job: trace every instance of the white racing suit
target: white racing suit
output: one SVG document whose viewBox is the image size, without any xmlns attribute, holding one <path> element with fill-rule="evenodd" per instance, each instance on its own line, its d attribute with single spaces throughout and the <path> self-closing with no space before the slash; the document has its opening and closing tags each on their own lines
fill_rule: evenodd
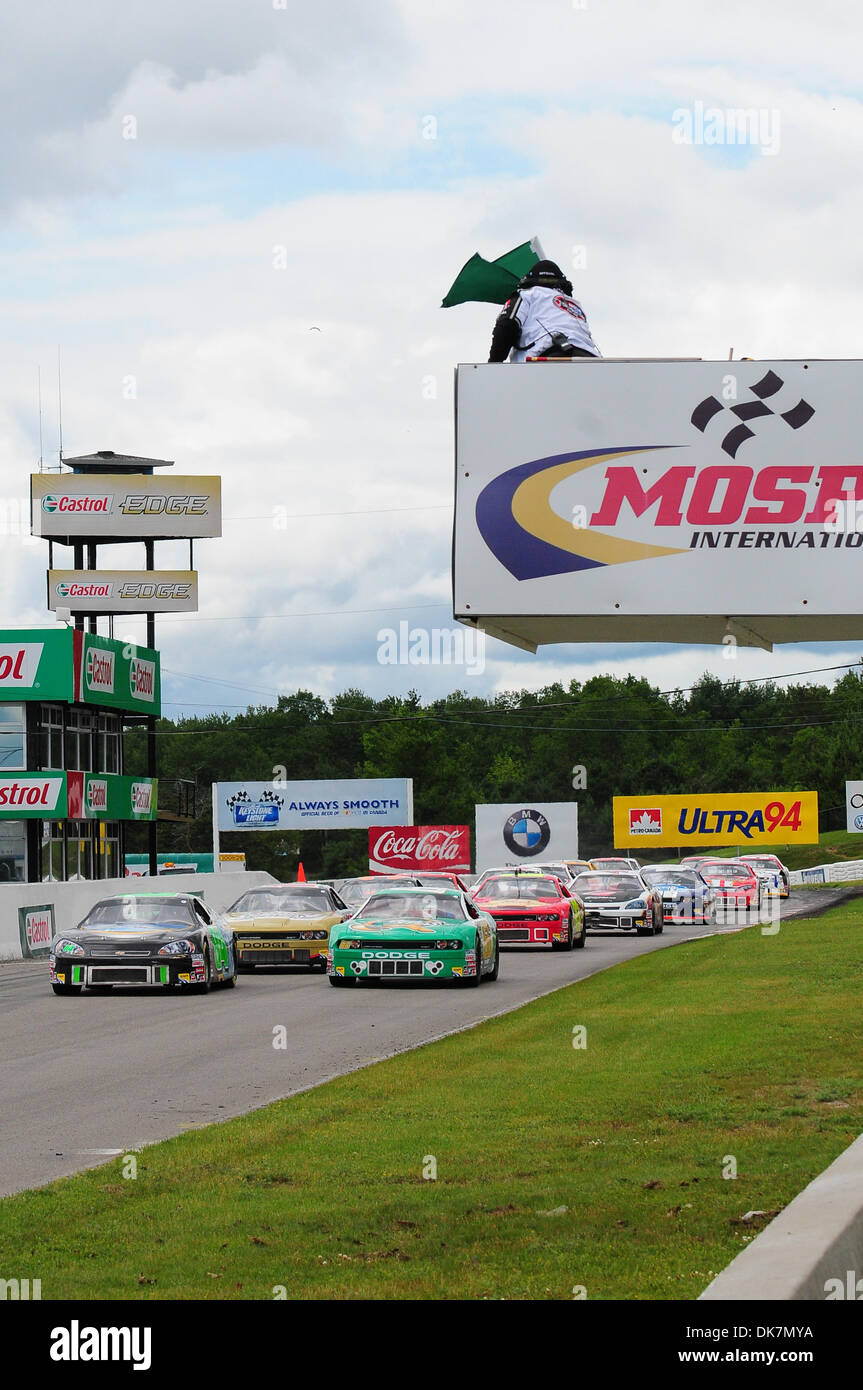
<svg viewBox="0 0 863 1390">
<path fill-rule="evenodd" d="M 528 356 L 542 356 L 558 335 L 575 348 L 597 357 L 601 355 L 591 335 L 585 313 L 578 302 L 558 289 L 538 286 L 521 290 L 509 312 L 521 329 L 519 342 L 511 351 L 509 361 L 524 362 Z"/>
</svg>

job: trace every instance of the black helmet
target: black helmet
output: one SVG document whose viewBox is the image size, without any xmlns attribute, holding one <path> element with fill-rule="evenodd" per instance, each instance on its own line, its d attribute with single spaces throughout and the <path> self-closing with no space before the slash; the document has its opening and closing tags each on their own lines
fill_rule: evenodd
<svg viewBox="0 0 863 1390">
<path fill-rule="evenodd" d="M 549 260 L 539 260 L 519 282 L 519 288 L 526 289 L 541 286 L 563 290 L 567 295 L 572 293 L 572 283 L 565 278 L 561 269 L 557 264 Z"/>
</svg>

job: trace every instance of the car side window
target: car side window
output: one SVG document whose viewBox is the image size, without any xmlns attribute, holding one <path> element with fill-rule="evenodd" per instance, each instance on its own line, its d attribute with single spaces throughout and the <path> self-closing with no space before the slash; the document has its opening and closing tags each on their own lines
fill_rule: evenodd
<svg viewBox="0 0 863 1390">
<path fill-rule="evenodd" d="M 478 918 L 480 914 L 473 902 L 466 898 L 465 901 L 469 915 L 473 918 Z"/>
<path fill-rule="evenodd" d="M 196 916 L 206 925 L 210 925 L 212 920 L 207 910 L 202 904 L 197 901 L 194 901 L 194 908 Z"/>
<path fill-rule="evenodd" d="M 336 909 L 340 911 L 347 910 L 347 906 L 335 890 L 331 890 L 330 894 L 332 902 Z"/>
</svg>

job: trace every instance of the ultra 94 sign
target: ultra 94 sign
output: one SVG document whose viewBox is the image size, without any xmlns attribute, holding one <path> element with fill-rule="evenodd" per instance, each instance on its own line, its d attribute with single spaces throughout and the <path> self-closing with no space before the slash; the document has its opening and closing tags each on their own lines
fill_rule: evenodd
<svg viewBox="0 0 863 1390">
<path fill-rule="evenodd" d="M 818 801 L 816 791 L 705 795 L 675 795 L 648 797 L 614 797 L 614 844 L 618 848 L 639 846 L 643 849 L 655 846 L 694 847 L 744 845 L 749 849 L 761 843 L 818 843 Z"/>
</svg>

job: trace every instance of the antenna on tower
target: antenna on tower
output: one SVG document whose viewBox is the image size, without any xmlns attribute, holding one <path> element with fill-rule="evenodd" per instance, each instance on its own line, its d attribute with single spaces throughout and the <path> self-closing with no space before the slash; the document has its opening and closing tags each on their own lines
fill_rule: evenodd
<svg viewBox="0 0 863 1390">
<path fill-rule="evenodd" d="M 43 472 L 43 421 L 42 404 L 41 381 L 41 367 L 37 364 L 37 385 L 38 407 L 39 435 L 39 472 Z"/>
<path fill-rule="evenodd" d="M 58 343 L 57 352 L 58 394 L 58 429 L 59 447 L 58 451 L 60 464 L 62 464 L 63 445 L 62 428 L 62 396 L 61 373 L 61 362 L 60 347 Z"/>
</svg>

